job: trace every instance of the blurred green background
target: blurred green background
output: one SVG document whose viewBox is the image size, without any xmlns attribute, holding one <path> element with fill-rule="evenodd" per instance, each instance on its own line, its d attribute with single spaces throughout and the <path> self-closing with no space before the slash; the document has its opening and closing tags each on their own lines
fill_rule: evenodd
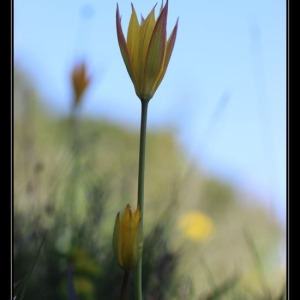
<svg viewBox="0 0 300 300">
<path fill-rule="evenodd" d="M 43 97 L 28 75 L 15 65 L 14 76 L 14 125 L 13 129 L 14 157 L 13 275 L 14 293 L 19 298 L 26 284 L 24 299 L 118 299 L 123 274 L 112 254 L 112 235 L 116 214 L 124 211 L 127 202 L 136 207 L 138 160 L 139 128 L 122 127 L 107 120 L 82 117 L 79 110 L 75 118 L 58 116 L 42 107 Z M 184 151 L 176 142 L 176 132 L 171 127 L 148 131 L 146 155 L 145 192 L 145 238 L 143 262 L 144 299 L 284 299 L 286 273 L 285 258 L 285 231 L 255 195 L 248 194 L 202 170 L 201 165 L 189 161 Z M 26 279 L 43 240 L 43 244 L 30 278 Z M 133 281 L 131 277 L 127 299 L 132 299 L 132 289 Z"/>
</svg>

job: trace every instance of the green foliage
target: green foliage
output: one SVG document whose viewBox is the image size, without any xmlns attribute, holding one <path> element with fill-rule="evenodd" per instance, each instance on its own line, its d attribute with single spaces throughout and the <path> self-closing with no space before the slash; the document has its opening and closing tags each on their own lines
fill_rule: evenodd
<svg viewBox="0 0 300 300">
<path fill-rule="evenodd" d="M 30 267 L 28 273 L 27 271 L 25 278 L 20 281 L 16 284 L 15 288 L 13 293 L 18 299 L 23 300 L 26 290 L 28 284 L 33 271 L 36 264 L 38 260 L 44 241 L 44 239 L 43 239 L 38 249 L 35 257 Z"/>
<path fill-rule="evenodd" d="M 24 299 L 75 299 L 74 291 L 78 299 L 118 299 L 123 274 L 112 254 L 112 235 L 116 214 L 124 209 L 126 204 L 136 205 L 137 186 L 139 128 L 131 130 L 103 120 L 94 120 L 86 118 L 57 117 L 50 114 L 42 107 L 42 102 L 30 83 L 24 81 L 24 76 L 16 69 L 14 87 L 14 238 L 14 284 L 30 275 Z M 150 131 L 147 138 L 145 186 L 145 235 L 143 265 L 143 280 L 145 299 L 179 299 L 179 295 L 184 295 L 183 299 L 250 299 L 262 299 L 266 285 L 270 297 L 283 299 L 285 273 L 281 273 L 278 249 L 284 237 L 280 225 L 255 201 L 244 201 L 242 193 L 237 189 L 205 173 L 195 164 L 189 167 L 185 154 L 177 144 L 173 130 L 164 129 L 156 132 Z M 210 216 L 214 223 L 214 232 L 209 239 L 199 243 L 192 242 L 178 227 L 178 220 L 186 211 L 199 210 Z M 132 299 L 133 279 L 129 278 L 128 299 Z M 250 235 L 255 245 L 255 263 L 252 249 L 249 245 Z M 39 258 L 32 272 L 28 270 L 38 253 Z M 264 281 L 256 282 L 258 272 L 264 272 Z M 44 235 L 48 235 L 41 251 L 37 250 Z M 245 240 L 243 228 L 247 228 L 248 240 Z M 261 260 L 258 271 L 257 256 Z"/>
</svg>

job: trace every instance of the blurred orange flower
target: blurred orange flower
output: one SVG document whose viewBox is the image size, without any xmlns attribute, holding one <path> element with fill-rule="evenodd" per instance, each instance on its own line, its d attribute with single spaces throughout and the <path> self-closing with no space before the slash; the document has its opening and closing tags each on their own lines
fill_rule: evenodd
<svg viewBox="0 0 300 300">
<path fill-rule="evenodd" d="M 76 107 L 80 102 L 85 91 L 90 83 L 91 79 L 87 74 L 87 69 L 86 65 L 83 61 L 82 63 L 76 64 L 73 69 L 71 75 L 72 84 L 74 92 L 74 107 Z"/>
</svg>

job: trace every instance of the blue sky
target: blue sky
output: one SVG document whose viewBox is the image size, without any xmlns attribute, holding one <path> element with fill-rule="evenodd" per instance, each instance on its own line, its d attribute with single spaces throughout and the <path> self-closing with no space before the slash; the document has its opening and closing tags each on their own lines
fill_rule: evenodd
<svg viewBox="0 0 300 300">
<path fill-rule="evenodd" d="M 264 205 L 284 223 L 286 214 L 286 2 L 282 0 L 169 0 L 168 29 L 169 35 L 179 17 L 178 33 L 173 53 L 165 77 L 149 105 L 148 122 L 149 129 L 171 126 L 176 130 L 178 139 L 192 159 L 196 159 L 206 170 L 245 189 L 262 196 L 266 199 Z M 106 118 L 125 125 L 138 127 L 140 119 L 140 106 L 121 56 L 117 41 L 115 23 L 116 1 L 94 1 L 66 0 L 60 1 L 14 0 L 14 61 L 28 71 L 46 100 L 45 105 L 51 110 L 61 114 L 68 113 L 71 99 L 69 73 L 75 61 L 82 58 L 86 60 L 93 76 L 93 81 L 83 103 L 82 113 L 98 118 Z M 118 0 L 121 17 L 125 33 L 131 13 L 131 1 Z M 138 15 L 146 16 L 155 5 L 155 1 L 132 0 Z"/>
</svg>

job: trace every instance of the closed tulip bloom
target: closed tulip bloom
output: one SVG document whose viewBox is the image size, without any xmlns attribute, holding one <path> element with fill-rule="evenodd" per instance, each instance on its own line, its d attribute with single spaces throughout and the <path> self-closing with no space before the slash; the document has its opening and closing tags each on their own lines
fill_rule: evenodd
<svg viewBox="0 0 300 300">
<path fill-rule="evenodd" d="M 131 270 L 135 265 L 138 261 L 140 257 L 142 252 L 143 242 L 143 235 L 141 223 L 140 207 L 137 208 L 135 212 L 132 212 L 129 204 L 127 204 L 123 217 L 120 217 L 120 213 L 117 214 L 114 230 L 113 237 L 113 247 L 115 255 L 121 268 L 127 271 Z"/>
<path fill-rule="evenodd" d="M 133 5 L 132 6 L 132 12 L 128 28 L 127 37 L 126 41 L 121 26 L 121 18 L 119 13 L 119 9 L 117 4 L 116 21 L 117 33 L 118 41 L 123 59 L 130 77 L 134 85 L 137 96 L 142 100 L 149 101 L 153 96 L 164 76 L 172 53 L 176 37 L 178 24 L 178 20 L 168 40 L 166 32 L 168 8 L 168 0 L 164 6 L 161 6 L 160 13 L 156 21 L 154 13 L 155 7 L 150 12 L 146 19 L 142 18 L 140 25 Z"/>
</svg>

